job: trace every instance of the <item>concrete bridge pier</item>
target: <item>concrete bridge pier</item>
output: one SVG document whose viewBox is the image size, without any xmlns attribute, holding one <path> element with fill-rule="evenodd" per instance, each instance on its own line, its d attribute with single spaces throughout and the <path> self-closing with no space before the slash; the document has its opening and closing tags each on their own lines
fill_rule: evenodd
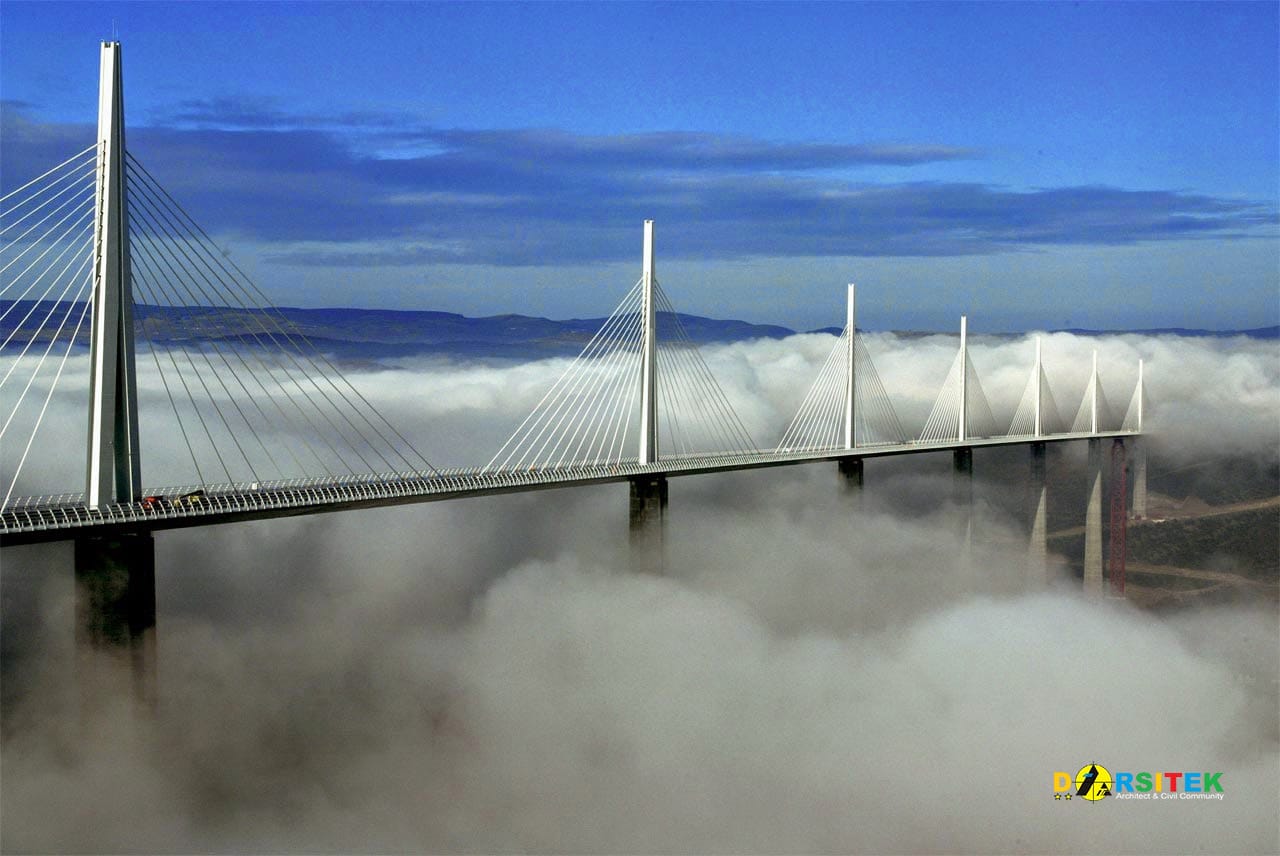
<svg viewBox="0 0 1280 856">
<path fill-rule="evenodd" d="M 1038 442 L 1030 445 L 1030 506 L 1032 510 L 1026 580 L 1026 588 L 1033 591 L 1044 588 L 1048 582 L 1047 529 L 1047 514 L 1046 443 Z"/>
<path fill-rule="evenodd" d="M 109 698 L 118 687 L 124 672 L 128 671 L 135 701 L 148 708 L 154 707 L 156 699 L 156 615 L 154 543 L 152 533 L 148 531 L 76 539 L 74 547 L 77 672 L 83 706 L 90 709 L 100 700 Z"/>
<path fill-rule="evenodd" d="M 668 499 L 668 480 L 664 474 L 635 476 L 629 479 L 629 519 L 631 566 L 634 571 L 662 575 L 665 566 L 664 523 Z"/>
<path fill-rule="evenodd" d="M 838 468 L 842 493 L 853 500 L 860 500 L 862 488 L 864 483 L 864 475 L 863 458 L 843 458 L 838 461 Z"/>
<path fill-rule="evenodd" d="M 959 533 L 963 544 L 962 562 L 966 571 L 970 568 L 973 527 L 973 464 L 971 447 L 955 449 L 953 456 L 953 500 L 960 514 Z"/>
<path fill-rule="evenodd" d="M 1088 477 L 1090 485 L 1085 525 L 1085 539 L 1083 567 L 1083 589 L 1086 595 L 1100 597 L 1104 594 L 1103 579 L 1103 544 L 1101 516 L 1103 455 L 1101 439 L 1091 438 L 1088 442 Z"/>
<path fill-rule="evenodd" d="M 1147 515 L 1147 460 L 1146 447 L 1144 442 L 1135 438 L 1129 441 L 1132 454 L 1132 477 L 1133 481 L 1132 504 L 1132 511 L 1134 519 L 1144 519 Z"/>
</svg>

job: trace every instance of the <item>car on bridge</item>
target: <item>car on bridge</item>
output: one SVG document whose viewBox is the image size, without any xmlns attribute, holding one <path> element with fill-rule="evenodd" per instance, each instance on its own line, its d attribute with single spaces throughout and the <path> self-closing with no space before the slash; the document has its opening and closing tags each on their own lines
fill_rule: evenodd
<svg viewBox="0 0 1280 856">
<path fill-rule="evenodd" d="M 185 493 L 173 499 L 171 503 L 174 507 L 191 506 L 196 506 L 202 503 L 206 494 L 205 490 L 201 489 Z"/>
</svg>

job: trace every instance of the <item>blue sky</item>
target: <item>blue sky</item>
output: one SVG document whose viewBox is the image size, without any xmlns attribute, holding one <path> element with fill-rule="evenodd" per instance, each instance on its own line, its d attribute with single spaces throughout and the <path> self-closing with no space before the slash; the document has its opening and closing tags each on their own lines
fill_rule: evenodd
<svg viewBox="0 0 1280 856">
<path fill-rule="evenodd" d="M 976 331 L 1069 326 L 1242 328 L 1280 323 L 1280 26 L 1275 3 L 822 4 L 24 3 L 0 5 L 0 182 L 12 186 L 88 144 L 94 119 L 99 40 L 117 33 L 123 45 L 130 148 L 280 304 L 444 309 L 473 315 L 509 312 L 566 317 L 606 314 L 638 275 L 642 219 L 658 220 L 659 279 L 682 311 L 808 328 L 840 322 L 845 282 L 857 281 L 862 326 L 950 329 L 963 311 Z"/>
</svg>

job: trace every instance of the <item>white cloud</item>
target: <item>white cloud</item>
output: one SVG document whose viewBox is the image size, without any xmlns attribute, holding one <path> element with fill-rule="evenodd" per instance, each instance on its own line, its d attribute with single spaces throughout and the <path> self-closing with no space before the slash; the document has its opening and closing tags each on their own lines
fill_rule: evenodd
<svg viewBox="0 0 1280 856">
<path fill-rule="evenodd" d="M 982 504 L 973 562 L 960 563 L 956 523 L 946 497 L 949 465 L 926 457 L 871 464 L 860 510 L 839 498 L 830 464 L 672 481 L 666 578 L 628 573 L 625 492 L 613 485 L 167 533 L 158 536 L 159 710 L 138 720 L 128 705 L 101 705 L 83 730 L 70 682 L 68 556 L 46 547 L 5 550 L 6 647 L 4 730 L 3 844 L 5 849 L 199 851 L 898 852 L 1271 851 L 1277 839 L 1277 626 L 1270 611 L 1218 608 L 1163 619 L 1119 604 L 1086 602 L 1066 588 L 1025 592 L 1021 524 Z M 1089 352 L 1098 347 L 1108 393 L 1121 405 L 1142 356 L 1150 387 L 1153 460 L 1183 463 L 1226 452 L 1276 460 L 1280 369 L 1275 342 L 1128 337 L 1082 338 L 1058 334 L 1045 339 L 1045 361 L 1062 409 L 1083 390 Z M 555 361 L 504 368 L 411 362 L 414 370 L 356 374 L 360 389 L 438 463 L 482 463 L 564 367 Z M 751 430 L 766 440 L 784 424 L 833 341 L 826 336 L 710 347 L 706 358 Z M 1120 770 L 1222 770 L 1222 803 L 1065 805 L 1051 799 L 1051 773 L 1098 761 Z M 878 336 L 868 344 L 905 420 L 927 411 L 954 352 L 955 339 Z M 1016 402 L 1030 369 L 1031 342 L 977 339 L 973 357 L 991 399 Z M 149 448 L 156 466 L 180 465 L 181 439 L 163 431 Z M 84 420 L 59 400 L 57 436 L 78 443 Z M 40 476 L 76 477 L 79 463 L 42 461 Z M 164 394 L 144 379 L 148 407 Z"/>
</svg>

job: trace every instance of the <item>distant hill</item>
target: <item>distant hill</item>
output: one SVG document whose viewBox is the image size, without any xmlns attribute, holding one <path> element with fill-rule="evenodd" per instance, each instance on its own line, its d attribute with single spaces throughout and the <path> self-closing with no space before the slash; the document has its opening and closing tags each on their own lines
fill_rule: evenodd
<svg viewBox="0 0 1280 856">
<path fill-rule="evenodd" d="M 282 308 L 276 311 L 190 307 L 175 308 L 140 305 L 135 308 L 135 320 L 150 339 L 158 343 L 242 341 L 274 328 L 281 318 L 324 351 L 346 360 L 382 360 L 402 357 L 439 355 L 469 358 L 526 359 L 577 354 L 603 324 L 604 318 L 556 320 L 512 314 L 473 318 L 450 312 L 328 308 L 322 309 Z M 787 327 L 678 314 L 679 320 L 694 344 L 723 343 L 762 338 L 779 339 L 796 333 Z M 73 328 L 83 304 L 67 305 L 55 309 L 52 303 L 0 301 L 0 335 L 7 339 L 19 324 L 28 329 L 56 329 L 66 313 Z M 1062 332 L 1093 336 L 1123 333 L 1201 337 L 1247 336 L 1260 339 L 1280 339 L 1280 326 L 1241 331 L 1213 331 L 1179 328 L 1165 328 L 1128 331 L 1066 330 Z M 810 332 L 838 335 L 841 329 L 830 327 Z M 899 335 L 919 336 L 931 333 L 915 331 L 896 331 Z M 88 345 L 87 328 L 79 336 L 80 344 Z M 24 344 L 28 337 L 18 334 L 12 341 Z M 670 318 L 660 312 L 660 328 Z M 5 350 L 12 353 L 16 346 L 11 344 Z"/>
<path fill-rule="evenodd" d="M 280 311 L 295 328 L 320 348 L 343 357 L 372 359 L 431 354 L 471 357 L 526 358 L 577 354 L 605 322 L 605 318 L 556 320 L 512 314 L 474 318 L 447 312 L 344 309 L 309 309 L 285 308 Z M 678 314 L 678 319 L 691 340 L 697 344 L 729 342 L 760 338 L 783 338 L 795 332 L 785 327 Z M 659 327 L 671 322 L 667 313 L 659 313 Z M 252 322 L 247 317 L 234 321 L 242 326 Z"/>
<path fill-rule="evenodd" d="M 135 322 L 150 340 L 158 343 L 240 341 L 264 338 L 284 322 L 323 351 L 349 360 L 373 360 L 424 355 L 522 359 L 577 354 L 606 321 L 602 318 L 556 320 L 512 314 L 474 318 L 448 312 L 352 309 L 306 309 L 287 307 L 274 311 L 196 307 L 175 307 L 135 306 Z M 759 338 L 782 338 L 795 334 L 790 328 L 683 314 L 676 316 L 694 344 L 740 341 Z M 19 324 L 28 329 L 56 330 L 65 316 L 74 328 L 83 304 L 55 306 L 51 303 L 0 301 L 0 335 L 7 339 Z M 79 344 L 88 345 L 88 329 L 81 329 Z M 667 313 L 659 313 L 659 329 L 671 319 Z M 19 348 L 29 337 L 13 336 Z"/>
</svg>

